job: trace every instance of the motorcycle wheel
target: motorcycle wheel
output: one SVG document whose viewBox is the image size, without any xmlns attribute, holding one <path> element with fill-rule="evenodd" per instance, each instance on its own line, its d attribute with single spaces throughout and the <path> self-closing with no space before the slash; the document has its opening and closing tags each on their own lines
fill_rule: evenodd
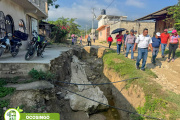
<svg viewBox="0 0 180 120">
<path fill-rule="evenodd" d="M 30 60 L 34 57 L 35 53 L 35 48 L 31 46 L 27 52 L 25 56 L 25 60 Z"/>
<path fill-rule="evenodd" d="M 19 47 L 16 47 L 18 48 L 14 48 L 16 49 L 12 52 L 11 53 L 12 56 L 15 57 L 16 57 L 19 52 Z"/>
</svg>

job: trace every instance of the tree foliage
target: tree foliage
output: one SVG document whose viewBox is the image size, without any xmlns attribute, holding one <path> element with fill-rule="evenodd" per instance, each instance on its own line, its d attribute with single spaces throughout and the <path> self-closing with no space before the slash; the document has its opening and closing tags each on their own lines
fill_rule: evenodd
<svg viewBox="0 0 180 120">
<path fill-rule="evenodd" d="M 48 1 L 48 6 L 51 7 L 49 6 L 54 6 L 55 8 L 59 8 L 60 5 L 55 3 L 58 1 L 56 0 L 48 0 L 47 3 Z M 48 8 L 48 9 L 49 9 L 49 8 Z"/>
<path fill-rule="evenodd" d="M 175 29 L 177 29 L 179 32 L 180 34 L 180 0 L 179 0 L 178 4 L 169 8 L 168 11 L 168 16 L 169 16 L 171 17 L 166 19 L 167 21 L 171 19 L 173 19 L 175 23 L 174 25 Z"/>
<path fill-rule="evenodd" d="M 75 23 L 75 19 L 73 18 L 71 18 L 71 19 L 62 17 L 57 20 L 55 21 L 49 21 L 49 23 L 55 25 L 53 28 L 51 35 L 52 36 L 50 37 L 55 39 L 55 42 L 61 42 L 66 40 L 68 36 L 69 35 L 70 35 L 74 34 L 79 35 L 80 31 L 78 27 L 80 27 L 79 25 Z"/>
</svg>

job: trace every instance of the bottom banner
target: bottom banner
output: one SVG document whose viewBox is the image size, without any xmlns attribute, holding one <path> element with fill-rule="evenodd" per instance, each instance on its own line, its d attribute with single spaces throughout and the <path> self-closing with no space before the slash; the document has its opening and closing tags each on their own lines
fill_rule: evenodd
<svg viewBox="0 0 180 120">
<path fill-rule="evenodd" d="M 20 120 L 60 120 L 60 114 L 58 113 L 20 113 L 20 117 L 21 115 Z"/>
</svg>

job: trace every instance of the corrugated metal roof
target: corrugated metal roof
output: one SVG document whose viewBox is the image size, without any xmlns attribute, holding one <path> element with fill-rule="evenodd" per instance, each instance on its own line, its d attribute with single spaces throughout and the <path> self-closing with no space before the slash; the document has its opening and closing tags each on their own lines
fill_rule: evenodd
<svg viewBox="0 0 180 120">
<path fill-rule="evenodd" d="M 135 20 L 135 21 L 146 20 L 150 20 L 157 19 L 165 15 L 167 15 L 167 13 L 168 11 L 166 10 L 172 6 L 167 6 L 169 7 L 166 7 L 160 10 L 145 16 L 141 18 Z"/>
</svg>

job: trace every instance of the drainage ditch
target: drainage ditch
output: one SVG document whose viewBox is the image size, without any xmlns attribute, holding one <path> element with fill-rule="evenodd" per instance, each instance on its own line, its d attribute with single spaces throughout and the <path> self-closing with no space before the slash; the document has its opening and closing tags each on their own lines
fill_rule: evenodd
<svg viewBox="0 0 180 120">
<path fill-rule="evenodd" d="M 56 74 L 56 80 L 52 81 L 50 86 L 47 81 L 43 82 L 42 81 L 23 85 L 21 84 L 16 86 L 16 88 L 16 92 L 11 96 L 7 96 L 10 100 L 10 106 L 15 108 L 15 107 L 19 106 L 23 108 L 24 112 L 31 113 L 40 113 L 44 112 L 53 113 L 60 113 L 61 120 L 118 120 L 131 119 L 130 114 L 126 112 L 110 107 L 97 103 L 100 102 L 112 106 L 134 112 L 137 111 L 133 108 L 143 105 L 144 101 L 144 96 L 142 90 L 136 86 L 131 86 L 128 90 L 124 89 L 125 83 L 117 83 L 101 85 L 81 85 L 65 84 L 65 83 L 88 84 L 97 84 L 113 82 L 122 80 L 121 79 L 118 74 L 114 72 L 103 64 L 103 60 L 102 58 L 105 51 L 105 48 L 87 47 L 82 48 L 78 47 L 62 53 L 59 57 L 58 57 L 51 61 L 50 72 Z M 39 84 L 40 87 L 36 88 L 30 88 L 35 86 L 32 84 Z M 133 92 L 135 88 L 137 91 Z M 17 87 L 20 87 L 18 91 Z M 99 101 L 95 102 L 91 100 Z"/>
</svg>

